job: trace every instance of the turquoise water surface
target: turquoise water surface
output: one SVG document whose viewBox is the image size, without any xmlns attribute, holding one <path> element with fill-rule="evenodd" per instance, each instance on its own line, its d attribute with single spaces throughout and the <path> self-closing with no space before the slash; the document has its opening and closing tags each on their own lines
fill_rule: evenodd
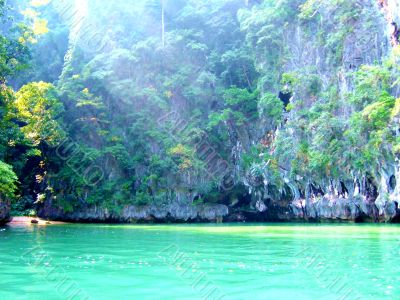
<svg viewBox="0 0 400 300">
<path fill-rule="evenodd" d="M 400 227 L 395 225 L 304 225 L 257 224 L 245 226 L 237 225 L 63 225 L 0 228 L 0 299 L 219 299 L 400 299 Z"/>
</svg>

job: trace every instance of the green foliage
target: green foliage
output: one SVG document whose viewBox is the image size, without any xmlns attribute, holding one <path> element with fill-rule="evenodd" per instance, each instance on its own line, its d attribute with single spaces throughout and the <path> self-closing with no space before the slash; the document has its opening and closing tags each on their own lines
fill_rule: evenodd
<svg viewBox="0 0 400 300">
<path fill-rule="evenodd" d="M 0 34 L 0 82 L 4 83 L 7 77 L 11 76 L 27 67 L 26 61 L 28 60 L 28 52 L 26 46 L 19 42 L 14 40 L 10 40 Z"/>
<path fill-rule="evenodd" d="M 18 179 L 11 166 L 1 161 L 0 162 L 0 194 L 8 198 L 13 198 L 15 197 L 15 193 L 17 189 L 17 181 Z"/>
<path fill-rule="evenodd" d="M 365 107 L 361 115 L 368 121 L 368 125 L 370 126 L 372 130 L 376 130 L 383 129 L 387 126 L 389 121 L 392 114 L 392 110 L 395 104 L 395 98 L 390 95 L 386 92 L 383 92 L 378 101 L 371 104 Z"/>
<path fill-rule="evenodd" d="M 390 87 L 391 72 L 383 66 L 376 65 L 372 66 L 363 66 L 356 72 L 355 77 L 355 92 L 350 99 L 358 108 L 362 108 L 369 104 L 373 103 L 382 96 L 384 97 Z"/>
<path fill-rule="evenodd" d="M 347 180 L 356 173 L 373 174 L 386 161 L 392 161 L 400 151 L 396 128 L 400 107 L 399 100 L 391 95 L 399 83 L 399 50 L 395 49 L 387 62 L 364 66 L 347 72 L 344 51 L 346 41 L 361 23 L 374 35 L 374 15 L 368 13 L 355 1 L 300 0 L 262 1 L 257 5 L 246 6 L 242 0 L 172 1 L 115 1 L 111 4 L 88 3 L 91 9 L 96 10 L 96 18 L 88 18 L 102 34 L 101 41 L 104 47 L 84 48 L 79 36 L 76 46 L 70 48 L 66 58 L 69 30 L 51 6 L 24 10 L 26 24 L 19 26 L 7 20 L 10 15 L 21 21 L 21 16 L 4 9 L 4 1 L 0 1 L 0 15 L 4 15 L 5 24 L 0 33 L 0 159 L 13 166 L 21 181 L 17 191 L 26 199 L 55 197 L 54 201 L 69 211 L 86 204 L 106 207 L 116 212 L 126 205 L 160 204 L 174 199 L 176 192 L 199 196 L 194 204 L 223 202 L 216 178 L 210 178 L 210 163 L 199 157 L 199 145 L 234 165 L 237 174 L 249 174 L 267 185 L 267 190 L 278 198 L 288 180 L 300 184 L 306 180 L 317 183 L 328 179 Z M 91 187 L 84 178 L 85 167 L 93 163 L 103 171 L 105 179 Z M 61 158 L 55 149 L 66 136 L 79 150 L 66 158 Z M 17 186 L 9 168 L 3 166 L 11 179 L 7 194 L 13 194 Z M 278 96 L 280 92 L 291 95 L 291 101 L 285 108 Z M 34 207 L 33 201 L 23 200 L 18 209 L 25 211 Z M 29 49 L 32 54 L 31 69 L 21 74 L 29 59 Z M 349 83 L 346 95 L 338 85 L 345 80 Z M 5 85 L 6 79 L 17 89 L 22 86 L 17 93 Z"/>
<path fill-rule="evenodd" d="M 213 127 L 224 121 L 230 121 L 234 122 L 238 125 L 242 125 L 247 122 L 250 122 L 254 120 L 258 117 L 257 101 L 258 97 L 258 91 L 251 92 L 246 89 L 241 89 L 236 87 L 232 87 L 225 90 L 223 95 L 224 105 L 225 108 L 219 112 L 213 112 L 209 117 L 209 128 Z"/>
<path fill-rule="evenodd" d="M 182 145 L 183 144 L 179 144 L 174 147 L 168 150 L 168 154 L 177 160 L 178 165 L 180 170 L 184 171 L 190 169 L 193 165 L 194 152 L 186 146 Z"/>
<path fill-rule="evenodd" d="M 267 93 L 262 96 L 259 102 L 259 106 L 261 111 L 261 114 L 267 118 L 271 118 L 273 120 L 274 124 L 277 124 L 281 122 L 284 108 L 283 103 L 279 98 L 274 95 L 270 93 Z"/>
<path fill-rule="evenodd" d="M 26 40 L 33 38 L 34 34 L 30 28 L 24 24 L 18 24 L 13 20 L 11 7 L 4 1 L 0 1 L 0 22 L 2 25 L 0 28 L 0 84 L 5 83 L 7 78 L 15 75 L 28 67 L 28 65 L 30 58 L 30 52 Z"/>
<path fill-rule="evenodd" d="M 64 134 L 59 124 L 56 120 L 63 111 L 63 107 L 57 98 L 54 86 L 48 83 L 40 82 L 36 83 L 31 83 L 24 86 L 16 93 L 16 99 L 15 104 L 18 119 L 28 124 L 21 128 L 27 140 L 31 141 L 33 145 L 38 145 L 42 142 L 45 142 L 52 146 L 57 145 L 62 139 Z"/>
</svg>

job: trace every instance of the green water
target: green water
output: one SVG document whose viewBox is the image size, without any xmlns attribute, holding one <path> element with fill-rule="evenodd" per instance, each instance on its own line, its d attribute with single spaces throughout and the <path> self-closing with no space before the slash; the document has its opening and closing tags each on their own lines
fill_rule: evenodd
<svg viewBox="0 0 400 300">
<path fill-rule="evenodd" d="M 400 299 L 400 226 L 387 225 L 282 225 L 265 224 L 244 226 L 234 225 L 125 226 L 115 225 L 66 225 L 43 227 L 7 227 L 0 229 L 0 299 L 221 299 Z"/>
</svg>

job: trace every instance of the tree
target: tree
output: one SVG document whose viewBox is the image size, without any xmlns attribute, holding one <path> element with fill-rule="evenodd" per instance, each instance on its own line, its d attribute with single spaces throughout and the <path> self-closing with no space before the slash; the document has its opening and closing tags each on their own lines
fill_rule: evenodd
<svg viewBox="0 0 400 300">
<path fill-rule="evenodd" d="M 0 30 L 0 84 L 4 84 L 7 77 L 15 75 L 18 72 L 27 68 L 30 57 L 30 53 L 24 39 L 32 36 L 32 31 L 26 26 L 21 24 L 17 26 L 10 18 L 6 18 L 10 8 L 6 5 L 4 0 L 0 1 L 0 21 L 1 25 Z"/>
<path fill-rule="evenodd" d="M 12 198 L 15 197 L 15 192 L 17 189 L 16 182 L 17 184 L 17 176 L 14 172 L 11 166 L 7 164 L 0 160 L 0 195 L 3 195 L 8 198 Z"/>
<path fill-rule="evenodd" d="M 148 0 L 146 3 L 146 8 L 147 12 L 153 15 L 156 19 L 161 18 L 160 23 L 161 21 L 161 38 L 163 47 L 165 47 L 165 0 Z"/>
<path fill-rule="evenodd" d="M 33 82 L 22 87 L 16 94 L 15 106 L 16 110 L 16 117 L 23 122 L 27 124 L 21 128 L 21 130 L 27 139 L 33 143 L 31 144 L 38 146 L 41 142 L 45 142 L 51 146 L 58 145 L 64 134 L 57 120 L 63 111 L 63 107 L 60 101 L 57 99 L 56 90 L 52 84 L 43 82 Z"/>
</svg>

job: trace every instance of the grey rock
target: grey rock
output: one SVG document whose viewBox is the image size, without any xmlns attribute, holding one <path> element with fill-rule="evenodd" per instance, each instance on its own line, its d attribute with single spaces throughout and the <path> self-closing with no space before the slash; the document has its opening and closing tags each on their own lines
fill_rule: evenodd
<svg viewBox="0 0 400 300">
<path fill-rule="evenodd" d="M 298 219 L 321 221 L 335 220 L 355 222 L 359 221 L 386 222 L 391 221 L 400 215 L 395 202 L 392 201 L 387 203 L 384 210 L 384 213 L 380 215 L 375 203 L 367 201 L 361 197 L 355 197 L 351 199 L 338 197 L 336 198 L 322 197 L 315 200 L 307 206 L 304 205 L 304 201 L 294 201 L 290 206 L 290 212 L 287 213 L 285 220 Z"/>
<path fill-rule="evenodd" d="M 223 205 L 194 205 L 177 203 L 166 205 L 154 206 L 156 205 L 138 206 L 131 205 L 125 207 L 119 212 L 112 212 L 105 208 L 101 208 L 94 206 L 77 208 L 72 212 L 66 212 L 62 209 L 57 207 L 51 201 L 47 201 L 38 211 L 38 216 L 42 218 L 65 221 L 82 222 L 117 222 L 121 223 L 152 222 L 219 222 L 230 213 L 227 206 Z"/>
<path fill-rule="evenodd" d="M 0 195 L 0 225 L 3 225 L 11 221 L 10 210 L 10 201 L 6 200 L 3 200 Z"/>
</svg>

